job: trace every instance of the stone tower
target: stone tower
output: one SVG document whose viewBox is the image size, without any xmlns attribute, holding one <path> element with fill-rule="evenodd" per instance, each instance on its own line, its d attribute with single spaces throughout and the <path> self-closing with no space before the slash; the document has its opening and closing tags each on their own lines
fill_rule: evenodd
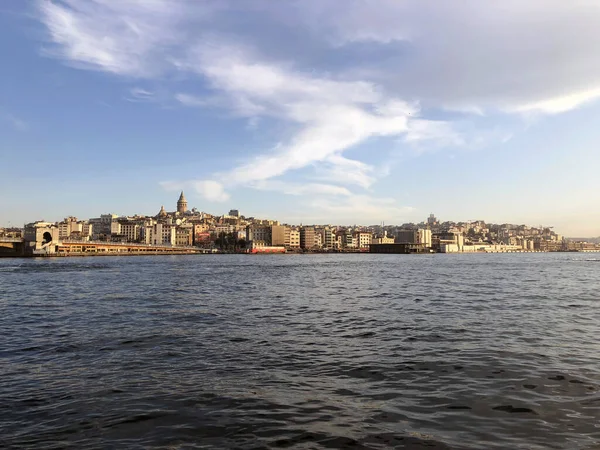
<svg viewBox="0 0 600 450">
<path fill-rule="evenodd" d="M 187 210 L 187 201 L 185 198 L 183 191 L 182 191 L 177 203 L 177 212 L 181 214 L 185 213 Z"/>
</svg>

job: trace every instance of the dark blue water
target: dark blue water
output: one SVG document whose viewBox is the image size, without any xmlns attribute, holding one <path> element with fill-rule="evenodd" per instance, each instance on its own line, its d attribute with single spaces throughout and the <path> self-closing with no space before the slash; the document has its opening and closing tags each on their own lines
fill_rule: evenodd
<svg viewBox="0 0 600 450">
<path fill-rule="evenodd" d="M 0 260 L 0 448 L 218 449 L 286 448 L 600 449 L 600 254 L 401 255 L 348 255 L 104 257 Z"/>
</svg>

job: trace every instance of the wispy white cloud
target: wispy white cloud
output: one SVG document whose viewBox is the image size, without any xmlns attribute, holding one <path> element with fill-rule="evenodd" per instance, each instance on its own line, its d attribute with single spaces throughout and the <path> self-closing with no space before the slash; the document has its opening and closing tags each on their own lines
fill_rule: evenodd
<svg viewBox="0 0 600 450">
<path fill-rule="evenodd" d="M 535 102 L 524 104 L 509 110 L 511 112 L 516 112 L 524 114 L 533 114 L 537 113 L 550 114 L 556 114 L 563 113 L 600 98 L 600 88 L 577 92 L 567 95 L 555 97 Z"/>
<path fill-rule="evenodd" d="M 252 183 L 250 186 L 255 189 L 260 190 L 273 191 L 285 194 L 299 196 L 323 195 L 330 196 L 350 196 L 352 195 L 351 191 L 344 187 L 336 185 L 320 183 L 301 183 L 287 182 L 279 180 L 263 180 Z"/>
<path fill-rule="evenodd" d="M 377 170 L 374 166 L 361 161 L 349 159 L 339 154 L 335 154 L 322 161 L 324 162 L 315 168 L 315 178 L 332 183 L 337 183 L 348 186 L 358 186 L 364 189 L 370 188 L 377 180 L 377 175 L 382 176 L 387 175 Z"/>
<path fill-rule="evenodd" d="M 154 92 L 138 87 L 134 87 L 129 90 L 129 94 L 124 98 L 128 101 L 133 102 L 153 102 L 156 98 Z"/>
<path fill-rule="evenodd" d="M 246 185 L 282 176 L 290 171 L 316 165 L 327 171 L 330 182 L 356 185 L 367 189 L 374 181 L 371 166 L 363 162 L 350 160 L 342 156 L 343 152 L 374 136 L 393 136 L 405 133 L 412 116 L 418 116 L 417 107 L 397 99 L 389 98 L 373 84 L 361 81 L 351 82 L 303 73 L 283 66 L 262 62 L 241 47 L 222 47 L 194 48 L 195 58 L 191 58 L 188 70 L 195 70 L 207 79 L 216 97 L 198 98 L 188 94 L 178 94 L 176 99 L 188 106 L 199 106 L 228 105 L 235 114 L 244 117 L 270 117 L 296 124 L 297 130 L 287 141 L 281 142 L 269 152 L 258 156 L 219 176 L 228 180 L 228 185 Z M 421 119 L 422 128 L 426 127 L 427 120 Z"/>
<path fill-rule="evenodd" d="M 479 119 L 497 114 L 522 115 L 563 113 L 600 97 L 600 7 L 594 2 L 579 0 L 569 3 L 559 0 L 507 0 L 501 4 L 472 0 L 456 3 L 380 0 L 375 8 L 365 0 L 347 0 L 341 9 L 336 2 L 320 1 L 293 2 L 158 0 L 39 1 L 40 18 L 48 30 L 49 41 L 44 52 L 77 67 L 105 72 L 146 85 L 148 79 L 165 86 L 171 102 L 191 108 L 217 109 L 247 120 L 250 131 L 265 120 L 283 125 L 279 141 L 230 170 L 206 175 L 206 180 L 182 182 L 212 201 L 224 201 L 230 196 L 226 189 L 242 186 L 286 192 L 318 193 L 324 198 L 341 196 L 361 199 L 386 171 L 386 165 L 376 165 L 369 154 L 347 156 L 371 138 L 386 138 L 385 143 L 430 151 L 445 147 L 473 148 L 493 139 L 501 141 L 512 134 L 508 130 L 476 129 L 451 120 L 428 120 L 429 110 L 458 112 Z M 272 39 L 270 23 L 293 20 L 295 33 L 304 33 L 305 40 L 292 33 Z M 156 92 L 135 86 L 128 97 L 130 101 L 155 101 Z M 282 178 L 300 170 L 310 186 L 303 190 Z M 376 198 L 353 203 L 365 209 L 391 206 Z M 179 76 L 195 83 L 169 86 Z M 231 18 L 250 12 L 243 24 Z"/>
</svg>

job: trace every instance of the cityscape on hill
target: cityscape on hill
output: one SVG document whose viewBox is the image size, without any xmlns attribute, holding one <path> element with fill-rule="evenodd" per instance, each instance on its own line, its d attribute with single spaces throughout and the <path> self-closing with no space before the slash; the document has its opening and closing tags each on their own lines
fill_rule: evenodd
<svg viewBox="0 0 600 450">
<path fill-rule="evenodd" d="M 441 221 L 432 213 L 424 222 L 393 225 L 346 226 L 333 224 L 290 225 L 268 218 L 246 217 L 237 209 L 219 216 L 189 208 L 183 190 L 177 201 L 175 211 L 167 211 L 163 205 L 155 216 L 121 216 L 114 214 L 103 214 L 99 217 L 82 220 L 72 216 L 55 223 L 40 221 L 27 224 L 22 228 L 0 228 L 0 240 L 21 240 L 28 245 L 24 253 L 47 255 L 98 253 L 146 252 L 150 249 L 163 252 L 196 249 L 206 252 L 280 253 L 291 252 L 353 252 L 400 253 L 547 252 L 566 251 L 600 251 L 598 240 L 568 239 L 555 232 L 553 227 L 503 223 L 495 224 L 479 220 L 463 222 Z"/>
</svg>

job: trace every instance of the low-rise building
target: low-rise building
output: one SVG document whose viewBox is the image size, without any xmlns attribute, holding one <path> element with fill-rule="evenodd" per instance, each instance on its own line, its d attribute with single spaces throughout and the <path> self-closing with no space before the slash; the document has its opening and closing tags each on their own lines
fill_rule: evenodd
<svg viewBox="0 0 600 450">
<path fill-rule="evenodd" d="M 376 237 L 372 239 L 372 244 L 391 244 L 395 243 L 395 238 L 390 236 L 387 236 L 387 233 L 384 233 L 384 235 L 379 237 Z"/>
<path fill-rule="evenodd" d="M 193 245 L 194 239 L 194 226 L 191 224 L 183 224 L 175 227 L 175 246 L 189 246 Z"/>
</svg>

